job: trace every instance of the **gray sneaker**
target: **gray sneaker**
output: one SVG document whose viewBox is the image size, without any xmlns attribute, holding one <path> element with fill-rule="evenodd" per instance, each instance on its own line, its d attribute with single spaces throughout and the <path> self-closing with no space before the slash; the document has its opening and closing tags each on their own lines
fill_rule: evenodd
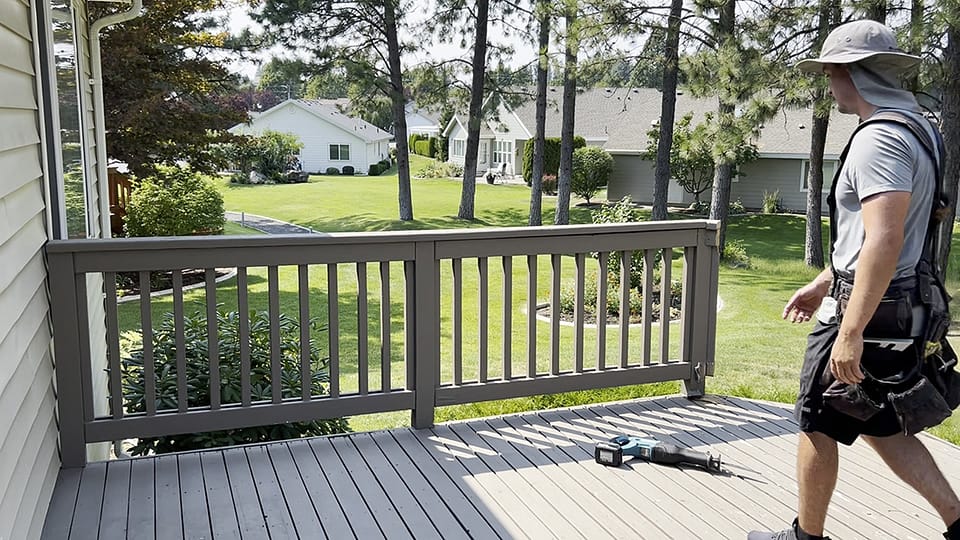
<svg viewBox="0 0 960 540">
<path fill-rule="evenodd" d="M 775 532 L 763 531 L 751 531 L 748 535 L 747 540 L 806 540 L 816 538 L 821 538 L 824 540 L 829 540 L 829 537 L 812 537 L 802 532 L 799 528 L 796 518 L 791 527 L 787 529 Z"/>
</svg>

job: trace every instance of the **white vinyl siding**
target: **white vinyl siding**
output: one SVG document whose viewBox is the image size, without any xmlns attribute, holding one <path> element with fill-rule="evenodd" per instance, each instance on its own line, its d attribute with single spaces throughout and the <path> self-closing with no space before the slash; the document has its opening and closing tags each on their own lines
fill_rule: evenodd
<svg viewBox="0 0 960 540">
<path fill-rule="evenodd" d="M 0 297 L 0 487 L 0 538 L 34 539 L 39 537 L 59 467 L 49 323 L 42 248 L 47 239 L 45 220 L 44 178 L 42 165 L 31 18 L 31 6 L 19 0 L 0 0 L 0 81 L 4 90 L 0 96 L 0 168 L 5 173 L 0 188 Z"/>
</svg>

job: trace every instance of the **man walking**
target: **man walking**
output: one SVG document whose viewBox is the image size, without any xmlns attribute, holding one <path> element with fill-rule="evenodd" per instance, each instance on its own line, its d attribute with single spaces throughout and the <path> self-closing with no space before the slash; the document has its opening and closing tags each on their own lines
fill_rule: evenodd
<svg viewBox="0 0 960 540">
<path fill-rule="evenodd" d="M 797 463 L 799 490 L 798 517 L 789 529 L 775 533 L 751 532 L 749 540 L 822 539 L 827 510 L 838 477 L 838 442 L 850 445 L 861 435 L 901 479 L 914 488 L 934 507 L 948 528 L 944 538 L 960 540 L 960 501 L 923 444 L 902 425 L 902 416 L 882 391 L 878 402 L 869 390 L 916 373 L 926 314 L 917 295 L 916 269 L 921 259 L 937 187 L 938 150 L 928 143 L 939 137 L 922 115 L 913 94 L 901 89 L 897 76 L 918 63 L 920 58 L 901 52 L 890 28 L 873 21 L 857 21 L 837 27 L 825 40 L 820 57 L 798 63 L 800 70 L 827 74 L 831 93 L 841 113 L 858 115 L 864 124 L 852 136 L 831 190 L 831 265 L 811 282 L 798 290 L 786 304 L 782 317 L 796 323 L 819 319 L 808 339 L 796 412 L 800 427 Z M 910 123 L 926 132 L 926 141 L 910 128 Z M 838 299 L 839 305 L 823 301 L 830 294 Z M 890 338 L 880 347 L 871 338 Z M 877 121 L 892 116 L 901 121 Z"/>
</svg>

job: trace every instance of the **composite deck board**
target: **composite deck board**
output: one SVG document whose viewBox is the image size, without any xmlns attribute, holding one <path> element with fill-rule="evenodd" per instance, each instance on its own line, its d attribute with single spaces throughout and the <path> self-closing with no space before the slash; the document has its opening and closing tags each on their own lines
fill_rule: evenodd
<svg viewBox="0 0 960 540">
<path fill-rule="evenodd" d="M 682 538 L 742 538 L 750 529 L 779 529 L 794 519 L 798 497 L 794 464 L 798 429 L 789 405 L 715 396 L 696 401 L 664 397 L 441 424 L 429 430 L 399 429 L 91 464 L 82 470 L 61 470 L 43 532 L 43 539 L 90 538 L 302 538 Z M 943 529 L 938 517 L 920 496 L 894 476 L 866 443 L 861 441 L 841 449 L 840 475 L 826 529 L 835 539 L 936 538 Z M 618 434 L 645 436 L 667 443 L 722 454 L 725 470 L 723 474 L 631 461 L 615 469 L 594 463 L 594 444 Z M 921 438 L 941 465 L 960 460 L 960 448 L 924 434 Z M 946 466 L 944 471 L 955 487 L 960 487 L 960 473 Z"/>
<path fill-rule="evenodd" d="M 165 455 L 152 460 L 155 464 L 155 481 L 154 488 L 155 498 L 155 512 L 156 518 L 155 529 L 140 528 L 130 529 L 128 538 L 133 538 L 146 540 L 152 538 L 151 533 L 155 532 L 156 540 L 183 540 L 183 524 L 182 520 L 178 463 L 178 455 Z"/>
</svg>

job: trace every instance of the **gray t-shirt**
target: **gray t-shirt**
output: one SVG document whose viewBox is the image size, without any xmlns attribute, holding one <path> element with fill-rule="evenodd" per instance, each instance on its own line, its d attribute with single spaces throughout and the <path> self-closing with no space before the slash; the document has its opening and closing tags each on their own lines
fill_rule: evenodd
<svg viewBox="0 0 960 540">
<path fill-rule="evenodd" d="M 935 180 L 935 168 L 922 144 L 907 127 L 888 122 L 879 122 L 864 127 L 853 140 L 836 182 L 836 225 L 837 237 L 835 241 L 832 262 L 837 271 L 854 275 L 864 237 L 864 227 L 861 213 L 863 200 L 875 194 L 897 191 L 912 193 L 906 219 L 904 245 L 899 257 L 894 278 L 913 276 L 915 267 L 921 256 L 930 216 Z M 900 110 L 915 117 L 921 125 L 927 128 L 932 140 L 936 140 L 931 124 L 920 115 Z"/>
</svg>

